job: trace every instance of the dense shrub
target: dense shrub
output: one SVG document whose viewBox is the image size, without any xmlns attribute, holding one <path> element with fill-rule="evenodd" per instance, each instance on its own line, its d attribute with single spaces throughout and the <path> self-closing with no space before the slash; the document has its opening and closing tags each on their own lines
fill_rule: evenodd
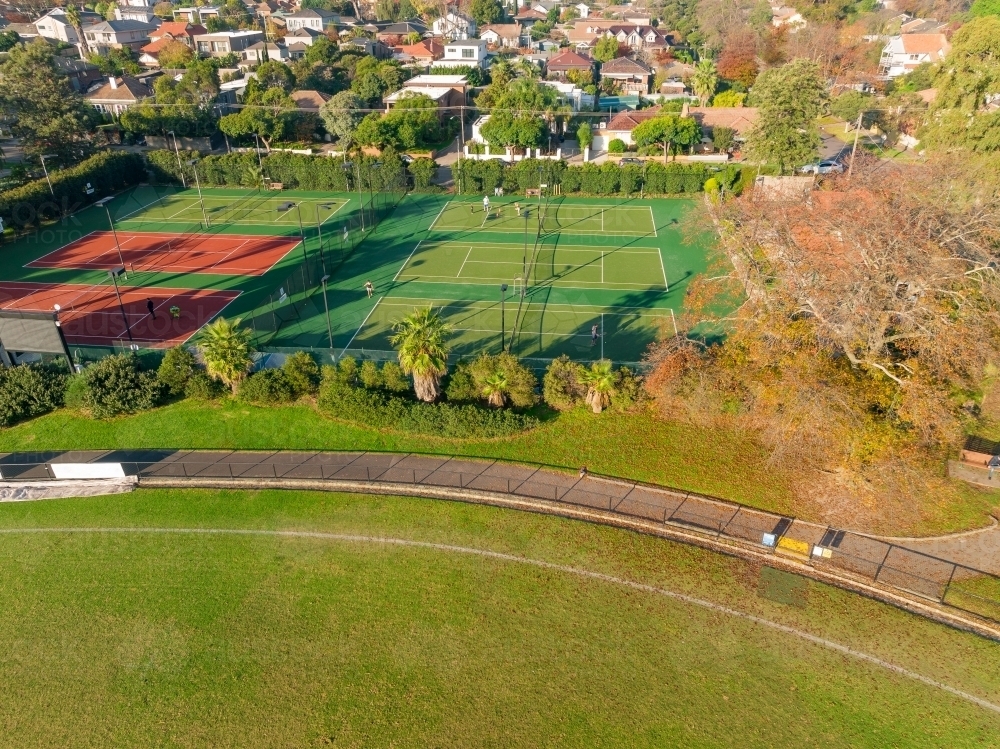
<svg viewBox="0 0 1000 749">
<path fill-rule="evenodd" d="M 412 391 L 412 384 L 410 379 L 403 371 L 401 366 L 396 362 L 389 361 L 384 363 L 381 370 L 381 374 L 384 388 L 390 392 L 399 393 L 403 393 Z"/>
<path fill-rule="evenodd" d="M 299 351 L 292 354 L 287 357 L 283 365 L 282 370 L 296 397 L 313 394 L 317 391 L 320 381 L 320 369 L 312 355 L 306 352 Z"/>
<path fill-rule="evenodd" d="M 490 384 L 502 380 L 503 401 L 517 408 L 527 408 L 538 402 L 535 392 L 538 383 L 532 371 L 519 363 L 516 357 L 507 352 L 496 355 L 482 354 L 469 364 L 468 369 L 473 381 L 476 395 L 480 400 L 486 400 Z"/>
<path fill-rule="evenodd" d="M 628 410 L 647 401 L 648 396 L 643 384 L 642 377 L 627 367 L 621 367 L 618 371 L 611 406 L 617 410 Z"/>
<path fill-rule="evenodd" d="M 228 391 L 225 385 L 218 380 L 201 371 L 195 371 L 188 380 L 184 392 L 186 397 L 198 400 L 211 400 L 219 398 Z"/>
<path fill-rule="evenodd" d="M 95 418 L 106 418 L 122 414 L 129 414 L 155 407 L 161 399 L 163 388 L 155 372 L 142 371 L 137 357 L 132 354 L 117 354 L 102 359 L 85 371 L 87 389 L 86 404 Z"/>
<path fill-rule="evenodd" d="M 564 354 L 550 363 L 543 378 L 543 397 L 546 404 L 557 410 L 567 410 L 573 408 L 583 402 L 586 391 L 579 383 L 579 375 L 583 368 L 580 364 L 573 362 Z"/>
<path fill-rule="evenodd" d="M 158 379 L 168 390 L 170 394 L 175 395 L 183 394 L 190 379 L 197 369 L 197 364 L 194 356 L 189 350 L 182 346 L 177 346 L 167 350 L 157 372 Z"/>
<path fill-rule="evenodd" d="M 625 152 L 626 148 L 626 143 L 622 139 L 614 138 L 608 144 L 608 154 L 621 154 Z"/>
<path fill-rule="evenodd" d="M 454 403 L 466 403 L 480 400 L 480 394 L 467 362 L 458 362 L 449 374 L 445 390 L 445 396 L 448 401 Z"/>
<path fill-rule="evenodd" d="M 292 402 L 296 396 L 296 391 L 285 372 L 280 369 L 264 369 L 249 376 L 241 383 L 237 394 L 239 399 L 244 402 L 259 405 L 267 406 L 284 404 Z"/>
<path fill-rule="evenodd" d="M 417 190 L 423 190 L 429 188 L 436 172 L 437 164 L 432 158 L 416 158 L 406 167 L 413 180 L 413 187 Z"/>
<path fill-rule="evenodd" d="M 0 426 L 8 426 L 18 421 L 43 414 L 63 405 L 67 376 L 64 370 L 49 365 L 31 364 L 0 369 Z"/>
<path fill-rule="evenodd" d="M 42 220 L 56 218 L 62 213 L 73 212 L 83 205 L 145 181 L 146 171 L 142 158 L 136 154 L 109 151 L 99 153 L 68 169 L 50 173 L 51 193 L 48 182 L 44 179 L 34 181 L 9 191 L 0 192 L 0 218 L 3 224 L 10 227 L 38 226 Z M 89 195 L 86 189 L 88 182 L 93 189 Z"/>
<path fill-rule="evenodd" d="M 412 433 L 455 438 L 493 438 L 510 436 L 535 427 L 539 423 L 534 418 L 508 410 L 483 408 L 473 405 L 454 405 L 446 403 L 429 404 L 379 391 L 347 384 L 336 376 L 325 378 L 320 391 L 319 404 L 322 411 L 335 418 L 378 429 L 390 429 Z"/>
<path fill-rule="evenodd" d="M 86 409 L 88 406 L 88 392 L 87 379 L 84 374 L 74 374 L 69 377 L 66 384 L 63 398 L 64 404 L 67 408 L 78 409 Z"/>
<path fill-rule="evenodd" d="M 359 372 L 359 379 L 362 385 L 369 389 L 378 389 L 383 387 L 384 383 L 382 374 L 378 367 L 377 362 L 366 360 L 361 365 Z"/>
</svg>

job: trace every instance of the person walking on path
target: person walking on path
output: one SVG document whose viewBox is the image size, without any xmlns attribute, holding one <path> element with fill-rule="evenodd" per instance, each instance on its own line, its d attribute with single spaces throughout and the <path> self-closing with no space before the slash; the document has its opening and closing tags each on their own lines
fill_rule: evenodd
<svg viewBox="0 0 1000 749">
<path fill-rule="evenodd" d="M 155 305 L 151 299 L 147 299 L 146 307 L 152 319 L 156 321 L 155 309 Z"/>
<path fill-rule="evenodd" d="M 372 282 L 368 279 L 365 283 L 364 287 L 367 293 L 367 297 L 370 299 L 373 295 L 374 289 Z"/>
</svg>

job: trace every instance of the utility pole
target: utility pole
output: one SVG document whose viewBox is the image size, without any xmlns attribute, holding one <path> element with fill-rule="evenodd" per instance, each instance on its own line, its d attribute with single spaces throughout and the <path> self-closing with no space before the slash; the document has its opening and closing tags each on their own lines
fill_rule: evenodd
<svg viewBox="0 0 1000 749">
<path fill-rule="evenodd" d="M 856 124 L 855 138 L 854 139 L 851 155 L 851 162 L 848 171 L 848 179 L 850 180 L 852 176 L 855 157 L 864 112 L 860 112 L 858 116 L 858 120 Z"/>
</svg>

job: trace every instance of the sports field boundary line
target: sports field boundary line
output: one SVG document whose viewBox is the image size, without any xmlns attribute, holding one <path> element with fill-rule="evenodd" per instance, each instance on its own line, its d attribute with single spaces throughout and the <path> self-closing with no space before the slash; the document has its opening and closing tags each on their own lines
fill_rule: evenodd
<svg viewBox="0 0 1000 749">
<path fill-rule="evenodd" d="M 150 206 L 154 205 L 163 201 L 170 195 L 161 197 L 122 217 L 113 219 L 117 222 L 128 220 L 131 217 L 150 208 Z"/>
<path fill-rule="evenodd" d="M 391 281 L 395 282 L 398 278 L 404 268 L 406 268 L 413 256 L 424 240 L 419 240 L 404 262 L 399 269 Z"/>
<path fill-rule="evenodd" d="M 461 278 L 461 274 L 474 248 L 473 246 L 470 246 L 465 258 L 458 272 L 454 278 Z"/>
<path fill-rule="evenodd" d="M 529 288 L 553 288 L 561 290 L 598 291 L 604 290 L 611 291 L 619 290 L 624 291 L 655 290 L 658 288 L 654 285 L 624 284 L 614 284 L 594 282 L 595 286 L 564 286 L 543 281 L 534 284 Z M 510 277 L 461 278 L 450 276 L 411 276 L 407 275 L 400 279 L 421 283 L 442 285 L 450 282 L 446 280 L 424 280 L 428 279 L 450 279 L 451 284 L 461 283 L 472 286 L 485 286 L 495 283 L 513 281 Z"/>
<path fill-rule="evenodd" d="M 652 206 L 646 206 L 650 212 L 651 224 L 653 228 L 653 236 L 658 237 L 656 226 L 655 218 L 652 210 Z"/>
<path fill-rule="evenodd" d="M 347 350 L 349 350 L 351 345 L 357 336 L 367 323 L 368 320 L 381 303 L 385 296 L 379 298 L 375 304 L 366 316 L 347 344 L 342 351 L 341 356 L 344 356 Z"/>
<path fill-rule="evenodd" d="M 445 211 L 454 201 L 450 200 L 444 204 L 439 212 L 427 230 L 429 231 L 433 230 L 438 221 L 441 217 Z"/>
<path fill-rule="evenodd" d="M 666 292 L 664 293 L 669 293 L 669 283 L 665 271 L 665 266 L 663 261 L 662 252 L 658 251 L 657 253 L 659 257 L 661 268 L 663 275 L 664 283 Z"/>
<path fill-rule="evenodd" d="M 553 249 L 560 252 L 587 252 L 591 253 L 604 252 L 611 254 L 653 255 L 660 249 L 656 247 L 632 246 L 629 250 L 622 247 L 617 247 L 612 244 L 606 245 L 592 245 L 569 244 L 547 245 L 543 244 L 543 248 Z M 426 240 L 421 240 L 426 248 L 434 249 L 440 246 L 454 244 L 462 247 L 472 245 L 477 248 L 500 249 L 520 249 L 524 246 L 522 242 L 506 242 L 463 240 Z"/>
<path fill-rule="evenodd" d="M 450 302 L 463 305 L 470 309 L 474 305 L 485 305 L 476 309 L 486 309 L 497 306 L 497 303 L 486 300 L 474 300 L 410 297 L 395 297 L 387 295 L 382 298 L 384 305 L 390 305 L 403 304 L 404 302 L 395 300 L 405 300 L 406 304 L 434 302 Z M 633 310 L 641 312 L 650 312 L 663 309 L 663 315 L 650 315 L 657 317 L 669 317 L 670 308 L 644 307 L 635 307 L 620 305 L 595 305 L 581 304 L 577 305 L 557 302 L 528 302 L 529 305 L 534 304 L 543 305 L 547 307 L 579 309 L 612 310 Z M 620 313 L 608 312 L 608 314 L 618 314 Z M 590 289 L 580 289 L 586 291 Z M 447 304 L 442 306 L 451 306 Z"/>
</svg>

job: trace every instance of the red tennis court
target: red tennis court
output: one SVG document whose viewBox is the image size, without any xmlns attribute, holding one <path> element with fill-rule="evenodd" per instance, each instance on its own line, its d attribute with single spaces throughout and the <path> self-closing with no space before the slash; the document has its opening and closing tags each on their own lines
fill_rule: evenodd
<svg viewBox="0 0 1000 749">
<path fill-rule="evenodd" d="M 108 270 L 124 266 L 131 270 L 254 276 L 263 275 L 301 241 L 297 238 L 269 236 L 182 234 L 117 231 L 118 245 L 112 232 L 94 232 L 29 263 L 28 267 Z M 118 243 L 122 249 L 119 256 Z"/>
<path fill-rule="evenodd" d="M 112 346 L 116 342 L 129 343 L 121 308 L 111 283 L 92 286 L 77 284 L 48 284 L 2 281 L 0 285 L 0 309 L 30 310 L 51 312 L 56 304 L 60 305 L 59 320 L 68 345 Z M 166 348 L 183 343 L 219 313 L 238 296 L 240 292 L 207 289 L 143 288 L 120 287 L 121 298 L 133 342 L 145 348 Z M 146 307 L 149 301 L 153 303 L 155 318 Z M 172 306 L 178 308 L 176 315 L 171 313 Z"/>
</svg>

